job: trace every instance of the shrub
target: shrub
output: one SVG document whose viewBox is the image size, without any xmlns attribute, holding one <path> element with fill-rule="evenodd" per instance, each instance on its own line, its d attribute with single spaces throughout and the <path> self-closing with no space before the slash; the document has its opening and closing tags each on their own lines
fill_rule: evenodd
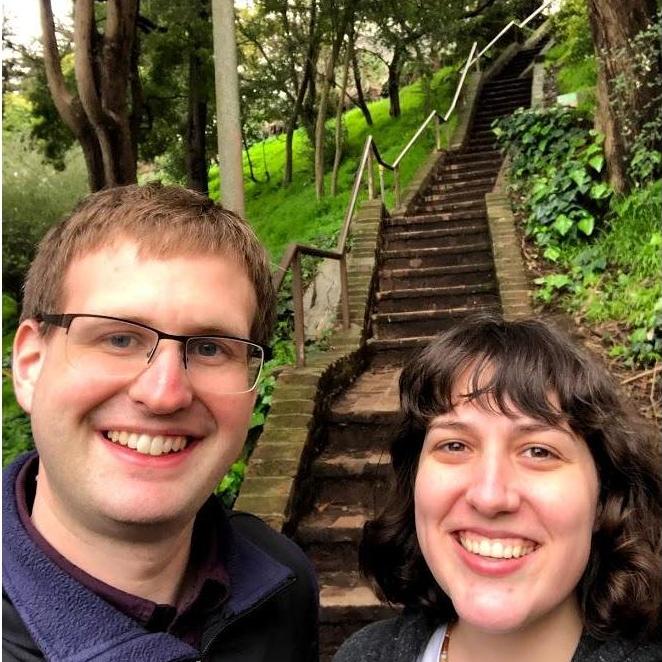
<svg viewBox="0 0 662 662">
<path fill-rule="evenodd" d="M 497 120 L 493 126 L 499 142 L 512 159 L 512 190 L 522 197 L 527 233 L 533 237 L 537 244 L 546 249 L 545 256 L 552 260 L 558 259 L 560 245 L 593 235 L 597 221 L 606 208 L 612 190 L 601 178 L 604 162 L 602 150 L 602 137 L 590 127 L 589 120 L 576 110 L 563 107 L 554 107 L 547 109 L 520 109 L 511 116 Z"/>
</svg>

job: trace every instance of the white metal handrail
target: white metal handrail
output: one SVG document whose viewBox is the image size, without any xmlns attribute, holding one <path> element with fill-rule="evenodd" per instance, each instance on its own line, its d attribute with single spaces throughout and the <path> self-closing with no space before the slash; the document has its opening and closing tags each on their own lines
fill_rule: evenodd
<svg viewBox="0 0 662 662">
<path fill-rule="evenodd" d="M 347 241 L 363 178 L 367 172 L 368 196 L 370 200 L 375 198 L 374 160 L 379 166 L 380 194 L 384 201 L 384 169 L 393 170 L 395 200 L 396 208 L 401 205 L 400 180 L 400 163 L 431 122 L 435 120 L 435 144 L 437 151 L 441 151 L 440 124 L 448 121 L 455 109 L 465 82 L 468 71 L 473 64 L 477 64 L 482 56 L 513 26 L 524 27 L 555 0 L 545 0 L 541 6 L 520 23 L 511 20 L 474 58 L 478 43 L 473 43 L 470 53 L 466 60 L 451 105 L 443 116 L 437 110 L 432 111 L 419 127 L 391 165 L 382 159 L 372 134 L 367 136 L 354 182 L 336 251 L 322 250 L 314 247 L 298 244 L 289 245 L 273 278 L 273 282 L 276 290 L 280 288 L 287 270 L 291 268 L 293 272 L 293 287 L 296 357 L 297 366 L 304 366 L 303 292 L 300 255 L 308 255 L 339 260 L 341 287 L 341 306 L 344 329 L 349 327 L 349 306 L 346 259 L 347 249 Z"/>
</svg>

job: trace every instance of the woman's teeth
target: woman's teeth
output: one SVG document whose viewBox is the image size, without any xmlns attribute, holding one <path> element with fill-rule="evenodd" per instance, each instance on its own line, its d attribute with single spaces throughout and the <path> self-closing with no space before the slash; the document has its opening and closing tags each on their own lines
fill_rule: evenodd
<svg viewBox="0 0 662 662">
<path fill-rule="evenodd" d="M 460 543 L 467 551 L 480 556 L 492 558 L 503 559 L 519 558 L 527 555 L 536 549 L 536 544 L 530 541 L 513 539 L 491 539 L 464 534 L 460 534 L 459 539 Z"/>
<path fill-rule="evenodd" d="M 176 436 L 158 435 L 154 436 L 123 431 L 109 431 L 105 434 L 109 440 L 134 450 L 142 454 L 154 456 L 180 451 L 186 448 L 188 442 L 186 436 Z"/>
</svg>

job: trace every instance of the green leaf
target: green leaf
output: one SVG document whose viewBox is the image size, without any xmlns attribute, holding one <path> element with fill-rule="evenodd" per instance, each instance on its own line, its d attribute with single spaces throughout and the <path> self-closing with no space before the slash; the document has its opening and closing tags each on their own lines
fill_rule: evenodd
<svg viewBox="0 0 662 662">
<path fill-rule="evenodd" d="M 569 232 L 573 225 L 573 221 L 568 217 L 564 213 L 558 216 L 553 224 L 553 228 L 562 236 L 565 236 Z"/>
<path fill-rule="evenodd" d="M 589 236 L 593 233 L 595 220 L 592 215 L 585 215 L 577 224 L 578 229 L 588 236 Z"/>
<path fill-rule="evenodd" d="M 608 184 L 603 182 L 601 183 L 595 184 L 591 187 L 590 194 L 593 199 L 601 199 L 607 197 L 610 193 L 610 188 Z"/>
<path fill-rule="evenodd" d="M 547 259 L 553 262 L 557 262 L 561 255 L 560 249 L 554 246 L 550 246 L 544 250 L 543 256 Z"/>
<path fill-rule="evenodd" d="M 598 172 L 601 172 L 604 164 L 604 158 L 602 154 L 596 154 L 590 158 L 588 162 L 591 167 Z"/>
<path fill-rule="evenodd" d="M 574 168 L 569 174 L 570 177 L 580 188 L 587 182 L 588 178 L 586 171 L 582 168 Z"/>
</svg>

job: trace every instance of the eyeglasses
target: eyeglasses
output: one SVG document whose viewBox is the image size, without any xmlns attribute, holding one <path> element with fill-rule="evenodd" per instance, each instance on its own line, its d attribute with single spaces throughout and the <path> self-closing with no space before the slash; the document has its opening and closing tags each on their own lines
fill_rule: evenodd
<svg viewBox="0 0 662 662">
<path fill-rule="evenodd" d="M 62 327 L 66 330 L 66 342 L 65 351 L 68 362 L 74 367 L 81 370 L 101 372 L 131 380 L 145 370 L 156 354 L 161 339 L 179 341 L 183 346 L 183 363 L 193 387 L 202 391 L 230 394 L 243 393 L 253 390 L 257 384 L 264 361 L 268 360 L 269 348 L 241 338 L 217 335 L 194 336 L 169 334 L 143 324 L 109 316 L 82 314 L 41 314 L 36 317 L 38 321 Z"/>
</svg>

